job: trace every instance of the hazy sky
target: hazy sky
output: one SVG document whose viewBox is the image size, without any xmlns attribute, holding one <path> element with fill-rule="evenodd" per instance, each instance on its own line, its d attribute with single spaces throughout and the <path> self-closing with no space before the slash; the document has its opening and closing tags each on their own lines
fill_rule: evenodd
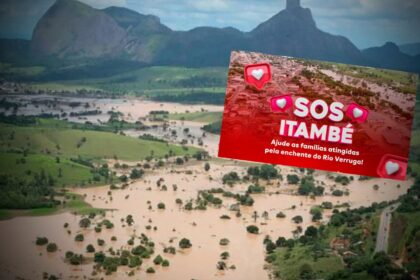
<svg viewBox="0 0 420 280">
<path fill-rule="evenodd" d="M 420 0 L 301 0 L 303 6 L 311 9 L 319 28 L 333 34 L 342 35 L 347 37 L 360 48 L 382 45 L 387 41 L 392 41 L 399 44 L 414 42 L 420 42 Z M 112 5 L 126 7 L 145 14 L 153 14 L 159 16 L 162 22 L 174 30 L 187 30 L 197 26 L 212 26 L 221 27 L 232 26 L 244 31 L 248 31 L 269 18 L 285 7 L 285 0 L 143 0 L 80 0 L 97 8 L 104 8 Z M 0 37 L 30 38 L 36 22 L 55 0 L 0 0 Z"/>
</svg>

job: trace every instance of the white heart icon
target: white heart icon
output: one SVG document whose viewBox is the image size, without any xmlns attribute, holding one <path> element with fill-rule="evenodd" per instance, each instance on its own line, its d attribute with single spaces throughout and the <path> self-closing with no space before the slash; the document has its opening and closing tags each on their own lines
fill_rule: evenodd
<svg viewBox="0 0 420 280">
<path fill-rule="evenodd" d="M 252 75 L 255 79 L 260 80 L 264 74 L 264 71 L 261 69 L 253 69 L 251 73 Z"/>
<path fill-rule="evenodd" d="M 356 118 L 358 118 L 363 115 L 363 111 L 357 108 L 354 108 L 353 111 L 353 116 Z"/>
<path fill-rule="evenodd" d="M 391 175 L 397 172 L 400 168 L 399 164 L 391 161 L 387 161 L 385 167 L 387 175 Z"/>
<path fill-rule="evenodd" d="M 286 99 L 282 98 L 281 99 L 277 99 L 276 101 L 276 105 L 280 108 L 282 109 L 286 106 L 287 102 Z"/>
</svg>

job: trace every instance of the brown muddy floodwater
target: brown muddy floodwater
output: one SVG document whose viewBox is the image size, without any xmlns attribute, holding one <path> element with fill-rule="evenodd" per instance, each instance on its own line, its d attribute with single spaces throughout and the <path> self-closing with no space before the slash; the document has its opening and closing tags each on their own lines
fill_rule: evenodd
<svg viewBox="0 0 420 280">
<path fill-rule="evenodd" d="M 43 272 L 62 276 L 64 279 L 90 277 L 93 265 L 71 266 L 64 262 L 64 253 L 69 250 L 90 255 L 85 253 L 86 246 L 91 243 L 98 249 L 96 242 L 97 238 L 105 239 L 106 245 L 100 250 L 131 248 L 126 242 L 132 236 L 144 233 L 155 242 L 155 254 L 151 259 L 144 262 L 139 270 L 135 270 L 135 278 L 168 280 L 179 279 L 245 279 L 269 279 L 269 273 L 265 269 L 263 240 L 266 235 L 270 235 L 274 240 L 279 236 L 292 237 L 292 231 L 297 227 L 290 219 L 296 215 L 302 215 L 304 222 L 300 225 L 304 228 L 311 224 L 310 207 L 329 200 L 335 204 L 347 202 L 353 207 L 367 206 L 374 202 L 391 200 L 406 192 L 411 183 L 407 181 L 402 183 L 379 179 L 364 181 L 355 180 L 348 186 L 339 188 L 350 192 L 349 196 L 337 197 L 330 196 L 330 187 L 335 183 L 328 179 L 325 172 L 315 172 L 315 179 L 325 183 L 326 195 L 315 199 L 293 195 L 287 193 L 295 188 L 277 180 L 272 180 L 270 185 L 266 185 L 266 194 L 252 195 L 255 201 L 252 207 L 241 207 L 242 217 L 236 217 L 235 212 L 229 211 L 229 206 L 237 202 L 233 199 L 222 197 L 223 205 L 219 209 L 208 205 L 207 210 L 184 211 L 175 202 L 175 198 L 181 198 L 184 202 L 197 197 L 197 191 L 222 186 L 221 176 L 230 171 L 235 171 L 244 176 L 247 166 L 230 161 L 212 160 L 210 172 L 204 171 L 202 162 L 192 163 L 188 166 L 178 167 L 169 167 L 147 174 L 144 179 L 131 183 L 129 187 L 123 190 L 112 190 L 112 201 L 108 194 L 109 186 L 84 189 L 76 189 L 72 191 L 86 196 L 86 201 L 95 207 L 111 209 L 105 216 L 116 225 L 112 230 L 103 229 L 101 233 L 96 233 L 93 229 L 81 230 L 78 224 L 81 217 L 69 213 L 40 217 L 20 217 L 0 222 L 0 241 L 3 251 L 0 257 L 0 279 L 8 279 L 17 276 L 29 279 L 39 279 Z M 39 248 L 34 242 L 37 236 L 46 236 L 51 241 L 57 243 L 59 250 L 55 253 L 47 253 L 44 246 Z M 187 250 L 179 250 L 173 255 L 163 253 L 163 248 L 170 245 L 178 247 L 178 241 L 184 237 L 190 239 L 193 246 Z M 235 265 L 236 269 L 231 269 L 221 272 L 217 270 L 216 265 L 223 251 L 229 251 L 228 266 Z M 168 268 L 153 265 L 152 260 L 158 253 L 171 262 Z M 128 278 L 129 269 L 120 267 L 117 272 L 110 276 L 99 275 L 109 279 Z M 246 226 L 254 223 L 260 228 L 260 235 L 247 234 Z M 233 192 L 244 192 L 249 184 L 238 184 L 233 187 L 223 186 Z M 133 215 L 135 223 L 131 226 L 123 226 L 121 220 L 129 214 Z M 256 210 L 260 217 L 263 210 L 269 213 L 268 219 L 258 217 L 255 223 L 251 215 Z M 162 177 L 169 190 L 165 191 L 158 189 L 156 182 Z M 84 233 L 86 239 L 82 242 L 74 242 L 74 235 L 80 232 Z M 279 167 L 283 175 L 297 172 L 293 168 Z M 221 238 L 228 238 L 231 242 L 226 246 L 218 245 Z M 274 217 L 280 210 L 287 214 L 284 220 Z M 150 266 L 155 267 L 156 274 L 146 274 L 145 269 Z M 160 201 L 166 204 L 166 210 L 158 210 L 156 206 Z M 156 226 L 157 230 L 145 230 L 146 225 Z M 220 215 L 229 215 L 231 220 L 221 220 Z M 65 222 L 69 223 L 70 235 L 63 226 Z M 331 213 L 326 211 L 323 218 L 327 220 Z M 379 191 L 372 188 L 373 184 L 379 185 Z M 177 192 L 172 189 L 173 183 L 178 186 Z M 116 236 L 118 241 L 111 241 L 111 236 Z M 154 209 L 148 209 L 148 200 Z M 186 174 L 185 170 L 192 170 L 192 174 Z"/>
<path fill-rule="evenodd" d="M 234 212 L 229 210 L 236 200 L 218 195 L 224 202 L 219 209 L 209 205 L 206 210 L 185 211 L 174 202 L 178 197 L 185 202 L 196 198 L 199 190 L 222 187 L 235 193 L 244 193 L 250 183 L 237 184 L 231 187 L 222 184 L 222 175 L 234 170 L 242 177 L 251 163 L 215 159 L 210 160 L 211 170 L 205 173 L 203 163 L 191 160 L 186 166 L 169 166 L 147 173 L 143 179 L 130 183 L 129 187 L 108 194 L 109 186 L 70 190 L 86 196 L 86 201 L 96 208 L 114 209 L 106 212 L 106 218 L 113 222 L 116 227 L 96 233 L 93 225 L 88 229 L 80 229 L 79 222 L 82 217 L 68 213 L 36 217 L 18 217 L 0 222 L 0 279 L 41 279 L 43 272 L 60 276 L 65 279 L 103 278 L 108 279 L 155 279 L 164 280 L 183 279 L 269 280 L 269 271 L 265 269 L 263 238 L 269 234 L 275 241 L 279 236 L 292 237 L 297 225 L 290 219 L 298 214 L 303 217 L 303 229 L 312 223 L 309 211 L 312 206 L 319 205 L 324 201 L 330 201 L 335 205 L 347 202 L 353 207 L 368 206 L 372 203 L 393 200 L 407 191 L 412 181 L 399 182 L 382 179 L 358 181 L 358 176 L 346 187 L 338 186 L 334 188 L 350 191 L 348 196 L 336 197 L 330 195 L 335 183 L 327 177 L 327 172 L 314 172 L 316 182 L 325 186 L 325 195 L 314 199 L 293 194 L 297 187 L 288 185 L 285 181 L 273 180 L 266 186 L 266 193 L 253 195 L 255 202 L 252 207 L 240 206 L 242 217 L 236 217 Z M 80 108 L 70 110 L 69 102 L 90 103 L 90 109 L 98 107 L 102 114 L 80 119 L 74 117 L 71 121 L 106 121 L 109 117 L 107 110 L 123 111 L 126 120 L 133 121 L 148 115 L 151 110 L 165 110 L 170 112 L 223 111 L 223 106 L 169 104 L 133 99 L 90 99 L 44 96 L 17 96 L 12 98 L 28 105 L 19 108 L 18 115 L 67 112 L 87 109 Z M 155 253 L 151 259 L 144 261 L 133 277 L 128 276 L 130 269 L 120 266 L 117 272 L 109 275 L 92 276 L 93 262 L 73 267 L 64 261 L 65 251 L 72 251 L 92 258 L 94 256 L 85 252 L 87 244 L 93 244 L 97 251 L 131 249 L 127 242 L 132 236 L 139 236 L 143 232 L 155 242 Z M 198 139 L 202 138 L 204 148 L 212 157 L 217 155 L 219 136 L 207 133 L 203 136 L 202 123 L 182 121 L 171 121 L 165 131 L 161 123 L 146 131 L 125 130 L 128 136 L 136 137 L 145 132 L 174 143 L 187 140 L 190 145 L 198 146 Z M 44 236 L 58 245 L 59 251 L 47 254 L 45 246 L 35 246 L 35 238 Z M 219 272 L 215 266 L 221 259 L 220 254 L 226 250 L 231 255 L 226 262 L 228 267 L 233 265 L 237 268 Z M 33 100 L 45 100 L 45 98 L 59 98 L 58 107 L 49 108 L 43 105 L 33 106 Z M 152 259 L 159 254 L 170 261 L 170 267 L 154 266 Z M 191 241 L 193 247 L 187 250 L 179 250 L 178 241 L 185 237 Z M 289 174 L 298 173 L 295 168 L 276 166 L 284 178 Z M 246 226 L 256 224 L 260 230 L 260 235 L 247 234 Z M 134 223 L 131 227 L 120 221 L 130 214 L 134 216 Z M 176 255 L 163 253 L 163 248 L 173 246 L 178 249 Z M 161 191 L 155 183 L 162 177 L 168 191 Z M 83 242 L 74 242 L 74 236 L 82 232 L 85 238 Z M 231 242 L 226 246 L 218 245 L 221 238 L 228 238 Z M 155 268 L 156 274 L 146 274 L 145 269 L 150 266 Z M 158 210 L 157 206 L 160 201 L 166 204 L 166 210 Z M 279 211 L 286 213 L 286 219 L 275 218 Z M 97 246 L 97 238 L 105 239 L 104 247 Z M 324 211 L 324 221 L 328 221 L 331 211 Z M 230 215 L 230 220 L 220 219 L 221 215 Z M 261 218 L 263 211 L 268 211 L 268 218 Z M 253 214 L 256 210 L 259 217 L 254 222 Z M 104 219 L 96 216 L 93 224 Z M 171 134 L 171 130 L 177 130 L 176 138 Z M 175 183 L 178 188 L 176 192 L 172 187 Z M 375 184 L 379 186 L 378 190 L 372 189 Z M 117 241 L 110 241 L 113 236 L 117 237 Z M 64 223 L 69 223 L 69 228 L 64 228 Z M 151 225 L 152 229 L 146 230 L 146 225 Z M 189 129 L 189 133 L 184 133 L 185 128 Z M 153 206 L 150 211 L 148 201 Z"/>
</svg>

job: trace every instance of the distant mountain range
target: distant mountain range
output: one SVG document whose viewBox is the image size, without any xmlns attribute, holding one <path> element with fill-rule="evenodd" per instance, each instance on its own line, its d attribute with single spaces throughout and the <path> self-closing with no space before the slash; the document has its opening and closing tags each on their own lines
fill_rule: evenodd
<svg viewBox="0 0 420 280">
<path fill-rule="evenodd" d="M 405 53 L 413 56 L 420 55 L 420 42 L 416 43 L 414 43 L 399 45 L 399 49 L 403 52 Z"/>
<path fill-rule="evenodd" d="M 27 55 L 40 61 L 54 58 L 69 62 L 82 59 L 97 60 L 109 59 L 130 61 L 144 65 L 179 65 L 191 67 L 227 66 L 231 50 L 246 50 L 298 57 L 389 68 L 416 72 L 420 72 L 420 55 L 411 55 L 401 52 L 397 45 L 388 43 L 381 47 L 359 50 L 348 38 L 329 34 L 318 29 L 309 9 L 301 7 L 300 0 L 287 0 L 286 8 L 249 32 L 243 32 L 231 27 L 226 28 L 198 27 L 188 31 L 175 31 L 162 24 L 157 16 L 141 14 L 125 8 L 111 7 L 100 10 L 74 0 L 57 0 L 37 23 L 31 41 L 17 40 L 2 40 L 0 48 L 0 60 L 11 60 Z"/>
</svg>

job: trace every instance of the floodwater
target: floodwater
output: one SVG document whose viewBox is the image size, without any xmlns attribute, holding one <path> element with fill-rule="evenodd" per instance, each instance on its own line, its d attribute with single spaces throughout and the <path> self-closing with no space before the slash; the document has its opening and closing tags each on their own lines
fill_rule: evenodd
<svg viewBox="0 0 420 280">
<path fill-rule="evenodd" d="M 104 239 L 106 243 L 102 250 L 125 248 L 130 249 L 126 242 L 132 236 L 144 233 L 155 242 L 155 255 L 160 254 L 171 262 L 170 268 L 161 268 L 152 264 L 152 258 L 144 263 L 139 271 L 134 272 L 136 276 L 149 279 L 269 279 L 269 274 L 264 268 L 264 255 L 263 239 L 267 234 L 276 240 L 279 236 L 292 237 L 297 225 L 292 222 L 291 218 L 297 215 L 302 215 L 304 222 L 300 225 L 304 228 L 311 224 L 310 208 L 325 201 L 330 201 L 337 205 L 346 202 L 353 207 L 367 206 L 374 202 L 379 202 L 394 199 L 407 191 L 411 182 L 403 182 L 398 189 L 397 183 L 387 180 L 373 179 L 361 182 L 356 180 L 346 187 L 336 187 L 350 192 L 350 196 L 336 197 L 328 195 L 329 189 L 335 183 L 326 178 L 325 172 L 316 173 L 315 179 L 325 182 L 327 195 L 315 199 L 288 194 L 290 190 L 297 188 L 273 179 L 267 187 L 267 194 L 259 194 L 253 195 L 255 202 L 252 207 L 241 206 L 242 217 L 236 217 L 235 212 L 229 211 L 229 206 L 237 202 L 233 199 L 221 197 L 224 203 L 219 209 L 209 205 L 206 210 L 185 211 L 174 202 L 177 197 L 185 201 L 196 198 L 197 191 L 222 186 L 221 178 L 226 172 L 236 171 L 241 175 L 245 174 L 246 166 L 239 166 L 233 162 L 211 161 L 211 168 L 209 172 L 204 171 L 202 162 L 192 163 L 188 166 L 168 167 L 148 174 L 144 179 L 131 183 L 129 187 L 123 190 L 113 190 L 111 196 L 108 196 L 109 186 L 81 189 L 76 189 L 72 191 L 86 196 L 86 201 L 99 208 L 114 209 L 106 214 L 106 218 L 112 221 L 115 225 L 113 229 L 95 233 L 93 228 L 81 231 L 78 224 L 80 217 L 67 213 L 42 217 L 22 217 L 0 222 L 0 241 L 4 253 L 0 257 L 2 280 L 12 275 L 30 278 L 45 271 L 57 275 L 61 274 L 66 279 L 72 276 L 89 276 L 92 271 L 92 264 L 73 267 L 63 261 L 65 252 L 69 250 L 83 254 L 87 245 L 93 243 L 97 249 L 96 238 Z M 37 236 L 45 236 L 58 244 L 60 250 L 54 254 L 46 253 L 45 248 L 36 246 L 34 242 Z M 177 247 L 179 240 L 184 237 L 190 239 L 193 245 L 191 249 L 178 251 L 175 256 L 163 253 L 163 248 L 171 245 Z M 221 272 L 217 270 L 216 265 L 223 251 L 229 251 L 228 267 L 234 264 L 236 268 Z M 129 268 L 122 268 L 112 275 L 104 277 L 111 279 L 123 278 L 129 272 Z M 244 192 L 249 184 L 238 184 L 232 187 L 223 186 L 233 192 Z M 246 225 L 255 224 L 260 228 L 260 235 L 246 233 Z M 123 226 L 121 219 L 132 214 L 135 222 L 133 226 Z M 160 190 L 155 183 L 162 177 L 164 183 L 168 188 L 167 192 Z M 73 236 L 80 232 L 85 233 L 85 242 L 75 242 Z M 288 174 L 296 172 L 293 168 L 281 167 L 281 174 Z M 153 266 L 157 269 L 154 275 L 146 274 L 145 269 L 149 266 Z M 226 246 L 218 245 L 221 238 L 228 238 L 231 243 Z M 286 214 L 286 218 L 281 219 L 274 217 L 280 210 Z M 158 210 L 156 206 L 160 202 L 166 203 L 166 210 Z M 145 225 L 157 226 L 157 230 L 146 230 Z M 230 215 L 231 220 L 221 220 L 220 215 Z M 69 223 L 70 235 L 63 226 L 65 222 Z M 268 212 L 268 219 L 260 217 L 264 210 Z M 324 219 L 328 218 L 331 212 L 327 210 L 324 214 Z M 259 217 L 254 222 L 253 215 L 256 210 Z M 373 184 L 379 184 L 379 191 L 372 188 Z M 178 189 L 174 192 L 172 184 L 177 184 Z M 111 236 L 116 236 L 118 241 L 111 241 Z M 153 208 L 148 210 L 148 200 Z M 186 174 L 185 170 L 190 170 L 193 174 Z"/>
<path fill-rule="evenodd" d="M 204 171 L 204 162 L 191 160 L 184 166 L 167 166 L 158 170 L 150 171 L 142 179 L 130 183 L 127 188 L 120 190 L 113 190 L 108 194 L 109 186 L 80 189 L 72 189 L 71 191 L 85 196 L 87 202 L 97 208 L 113 209 L 106 212 L 106 218 L 112 221 L 116 227 L 109 229 L 103 229 L 101 233 L 97 233 L 91 228 L 81 230 L 78 223 L 82 217 L 68 213 L 37 217 L 18 217 L 10 220 L 0 221 L 0 241 L 2 252 L 0 256 L 0 279 L 13 279 L 20 277 L 27 279 L 40 279 L 43 272 L 60 276 L 64 279 L 96 278 L 115 279 L 128 278 L 129 268 L 120 266 L 117 272 L 110 275 L 91 276 L 93 263 L 76 266 L 72 266 L 64 262 L 65 251 L 72 251 L 92 258 L 93 254 L 84 253 L 87 244 L 93 244 L 97 250 L 107 251 L 111 246 L 114 250 L 121 249 L 132 249 L 126 242 L 133 236 L 139 236 L 142 232 L 155 242 L 155 253 L 150 260 L 145 260 L 140 269 L 135 269 L 135 279 L 157 279 L 162 280 L 185 279 L 216 279 L 237 280 L 256 279 L 269 280 L 269 271 L 265 269 L 263 238 L 269 234 L 275 241 L 279 236 L 292 237 L 297 225 L 291 221 L 292 217 L 300 214 L 303 218 L 303 230 L 312 223 L 309 211 L 312 206 L 319 205 L 324 201 L 330 201 L 336 204 L 349 203 L 351 207 L 368 206 L 372 203 L 393 200 L 407 191 L 412 181 L 399 182 L 382 179 L 372 179 L 365 181 L 358 181 L 358 176 L 347 186 L 339 186 L 327 177 L 327 172 L 315 171 L 314 176 L 318 184 L 324 184 L 326 195 L 314 199 L 293 194 L 297 187 L 288 185 L 285 181 L 274 180 L 259 183 L 266 186 L 266 193 L 252 195 L 255 201 L 252 207 L 240 206 L 241 217 L 236 217 L 235 212 L 229 210 L 231 205 L 236 203 L 235 199 L 218 196 L 223 199 L 222 207 L 207 206 L 207 210 L 185 211 L 174 200 L 180 197 L 184 202 L 197 197 L 198 191 L 219 187 L 237 193 L 243 193 L 250 183 L 237 184 L 231 187 L 222 184 L 222 176 L 228 172 L 235 171 L 241 176 L 246 174 L 248 163 L 216 159 L 211 159 L 209 172 Z M 198 145 L 197 140 L 203 133 L 200 124 L 189 122 L 177 121 L 170 123 L 170 129 L 176 129 L 178 137 L 174 138 L 159 126 L 146 132 L 173 142 L 178 142 L 183 139 L 193 140 L 193 145 Z M 111 100 L 117 103 L 120 111 L 129 112 L 135 118 L 147 115 L 150 110 L 186 111 L 186 107 L 192 112 L 191 106 L 181 105 L 166 107 L 160 103 L 131 100 L 127 102 Z M 203 146 L 212 156 L 217 154 L 218 136 L 208 134 L 203 139 Z M 45 246 L 36 246 L 35 241 L 37 236 L 44 236 L 58 245 L 59 251 L 47 254 Z M 226 262 L 228 267 L 234 265 L 235 269 L 220 271 L 216 268 L 217 262 L 221 260 L 220 254 L 225 251 L 229 252 L 230 256 Z M 158 253 L 170 261 L 170 266 L 166 268 L 154 265 L 152 260 Z M 300 174 L 295 168 L 280 166 L 276 166 L 284 178 L 289 174 Z M 186 237 L 192 242 L 192 249 L 180 250 L 178 246 L 179 239 Z M 329 195 L 334 188 L 350 191 L 348 196 L 336 197 Z M 257 235 L 247 233 L 246 227 L 252 224 L 257 225 L 261 232 Z M 171 245 L 177 248 L 176 256 L 163 253 L 164 248 Z M 120 221 L 131 213 L 135 222 L 131 227 Z M 83 233 L 86 239 L 82 242 L 75 242 L 74 238 L 77 233 Z M 159 189 L 156 182 L 162 178 L 167 191 Z M 231 242 L 226 246 L 218 245 L 221 238 L 228 238 Z M 200 106 L 196 110 L 202 109 L 220 111 L 219 107 Z M 155 268 L 156 274 L 146 274 L 145 269 L 150 266 Z M 132 130 L 125 133 L 136 138 L 141 132 Z M 104 239 L 106 243 L 102 248 L 95 243 L 98 238 Z M 158 210 L 156 205 L 161 201 L 167 207 L 163 210 Z M 279 210 L 286 214 L 286 218 L 275 218 Z M 332 213 L 327 209 L 324 213 L 324 222 Z M 231 220 L 219 219 L 223 215 L 229 215 Z M 183 133 L 184 128 L 189 128 L 189 136 Z M 261 217 L 264 211 L 268 211 L 268 217 Z M 117 241 L 111 241 L 111 236 L 117 236 Z M 380 187 L 377 191 L 372 186 L 376 184 Z M 258 215 L 255 221 L 253 216 L 255 210 Z M 96 217 L 95 222 L 101 221 L 102 217 Z M 70 224 L 67 229 L 63 227 L 64 223 Z M 138 104 L 146 104 L 145 107 L 137 107 Z M 146 225 L 151 225 L 152 229 L 146 229 Z M 173 185 L 177 185 L 177 190 L 173 190 Z M 140 244 L 137 238 L 135 245 Z M 112 107 L 117 105 L 106 104 Z"/>
<path fill-rule="evenodd" d="M 19 115 L 37 115 L 42 113 L 57 114 L 75 112 L 75 113 L 93 110 L 100 110 L 102 114 L 79 117 L 66 117 L 69 121 L 78 122 L 84 122 L 89 121 L 93 123 L 106 122 L 109 118 L 108 111 L 120 112 L 124 113 L 123 119 L 127 121 L 134 122 L 147 116 L 150 111 L 167 111 L 171 113 L 183 113 L 187 111 L 193 112 L 205 110 L 211 112 L 219 112 L 223 111 L 223 106 L 215 105 L 199 105 L 159 102 L 150 101 L 137 98 L 111 99 L 105 98 L 87 98 L 63 96 L 39 95 L 1 95 L 5 100 L 19 103 L 23 105 L 15 113 Z M 0 113 L 11 114 L 12 110 L 10 109 L 6 111 L 4 108 L 0 108 Z M 71 103 L 81 103 L 81 105 L 76 107 L 71 107 Z M 89 107 L 84 106 L 89 103 Z"/>
</svg>

